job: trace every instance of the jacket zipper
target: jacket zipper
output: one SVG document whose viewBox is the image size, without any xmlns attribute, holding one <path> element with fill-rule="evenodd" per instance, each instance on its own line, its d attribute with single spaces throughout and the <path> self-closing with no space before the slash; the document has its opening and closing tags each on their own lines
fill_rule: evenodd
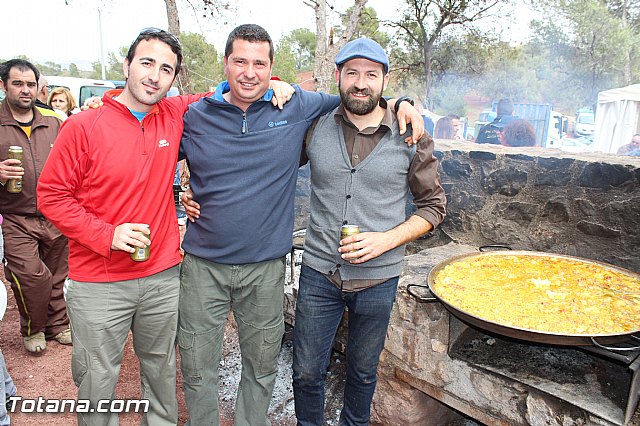
<svg viewBox="0 0 640 426">
<path fill-rule="evenodd" d="M 246 117 L 246 112 L 243 112 L 242 125 L 242 134 L 244 134 L 248 132 L 248 125 Z"/>
<path fill-rule="evenodd" d="M 35 178 L 35 184 L 34 191 L 37 186 L 38 178 L 38 172 L 32 146 L 31 139 L 29 136 L 27 139 L 27 144 L 29 147 L 29 149 L 33 165 L 34 174 Z M 38 210 L 37 197 L 34 197 L 35 206 L 36 208 L 36 213 Z M 33 127 L 32 130 L 33 132 Z"/>
<path fill-rule="evenodd" d="M 147 155 L 146 144 L 146 139 L 144 125 L 141 123 L 140 122 L 142 134 L 143 140 L 142 138 L 143 148 L 143 155 Z"/>
</svg>

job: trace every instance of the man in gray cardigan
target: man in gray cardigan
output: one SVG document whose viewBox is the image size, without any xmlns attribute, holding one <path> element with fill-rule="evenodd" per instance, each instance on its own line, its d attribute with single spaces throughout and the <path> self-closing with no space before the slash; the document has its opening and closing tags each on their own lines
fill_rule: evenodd
<svg viewBox="0 0 640 426">
<path fill-rule="evenodd" d="M 347 354 L 347 374 L 340 425 L 368 425 L 371 401 L 375 390 L 378 360 L 383 346 L 403 261 L 405 244 L 432 230 L 443 220 L 445 213 L 445 194 L 440 185 L 432 138 L 426 134 L 414 147 L 407 146 L 399 133 L 396 117 L 381 97 L 389 79 L 387 54 L 374 40 L 363 38 L 348 42 L 336 57 L 336 76 L 342 102 L 337 109 L 319 118 L 307 133 L 304 152 L 311 166 L 311 190 L 310 221 L 307 229 L 297 303 L 294 341 L 293 384 L 298 425 L 323 425 L 324 383 L 333 340 L 345 308 L 349 310 Z M 359 225 L 360 233 L 340 240 L 340 227 L 345 224 Z M 418 211 L 407 219 L 405 213 L 405 202 L 410 192 Z"/>
</svg>

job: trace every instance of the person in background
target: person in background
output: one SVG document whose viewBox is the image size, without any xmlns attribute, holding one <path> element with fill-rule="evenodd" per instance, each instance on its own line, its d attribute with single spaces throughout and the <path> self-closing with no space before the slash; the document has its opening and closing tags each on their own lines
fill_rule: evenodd
<svg viewBox="0 0 640 426">
<path fill-rule="evenodd" d="M 0 66 L 0 85 L 6 96 L 0 108 L 0 160 L 0 213 L 5 217 L 2 229 L 5 246 L 5 277 L 11 285 L 20 314 L 20 331 L 25 349 L 32 354 L 46 350 L 46 340 L 55 340 L 62 344 L 71 344 L 71 336 L 63 293 L 63 285 L 68 272 L 68 249 L 66 237 L 48 220 L 43 216 L 36 198 L 36 187 L 59 131 L 61 120 L 52 116 L 45 116 L 35 105 L 40 74 L 34 65 L 23 59 L 13 59 Z M 18 146 L 22 148 L 23 160 L 8 159 L 9 146 Z M 23 189 L 17 193 L 9 192 L 7 182 L 11 179 L 21 179 Z"/>
<path fill-rule="evenodd" d="M 444 116 L 439 119 L 436 123 L 434 137 L 436 139 L 444 139 L 451 140 L 455 139 L 454 127 L 453 126 L 452 118 L 448 116 Z"/>
<path fill-rule="evenodd" d="M 38 81 L 38 90 L 36 95 L 35 106 L 46 110 L 53 111 L 53 107 L 47 104 L 49 93 L 49 88 L 48 83 L 44 75 L 40 74 Z"/>
<path fill-rule="evenodd" d="M 461 131 L 463 126 L 460 116 L 459 116 L 455 114 L 451 113 L 447 115 L 451 120 L 451 126 L 452 124 L 454 138 L 452 139 L 459 140 L 463 140 L 462 133 Z"/>
<path fill-rule="evenodd" d="M 498 136 L 498 132 L 510 121 L 518 117 L 513 116 L 514 108 L 513 104 L 510 99 L 499 99 L 496 110 L 497 116 L 492 122 L 485 125 L 479 131 L 475 141 L 477 143 L 495 144 L 499 146 L 500 142 Z"/>
<path fill-rule="evenodd" d="M 634 134 L 630 143 L 621 146 L 617 151 L 617 155 L 632 156 L 640 156 L 640 134 Z"/>
<path fill-rule="evenodd" d="M 439 139 L 458 140 L 463 140 L 461 136 L 460 131 L 462 124 L 458 115 L 453 114 L 449 114 L 446 116 L 442 117 L 437 121 L 435 131 L 434 137 Z"/>
<path fill-rule="evenodd" d="M 62 87 L 57 87 L 51 90 L 47 101 L 50 106 L 55 109 L 63 112 L 67 117 L 70 116 L 77 111 L 77 103 L 75 99 L 71 93 L 68 88 Z"/>
<path fill-rule="evenodd" d="M 423 105 L 419 102 L 418 102 L 414 105 L 418 113 L 423 117 L 425 130 L 429 135 L 433 135 L 434 133 L 434 123 L 432 119 L 424 113 L 424 109 Z"/>
<path fill-rule="evenodd" d="M 371 401 L 375 390 L 378 361 L 383 348 L 403 261 L 405 244 L 432 230 L 441 223 L 445 215 L 445 193 L 440 183 L 432 138 L 425 134 L 414 147 L 408 147 L 399 133 L 396 116 L 380 98 L 389 81 L 389 63 L 385 51 L 373 39 L 361 38 L 346 44 L 336 57 L 336 78 L 342 103 L 337 108 L 315 121 L 306 135 L 302 162 L 309 161 L 311 176 L 310 217 L 306 235 L 296 308 L 294 335 L 293 382 L 296 417 L 299 426 L 324 425 L 324 384 L 335 334 L 344 312 L 348 308 L 347 372 L 339 425 L 369 425 Z M 343 239 L 339 238 L 341 226 L 346 224 L 359 225 L 360 233 Z M 407 219 L 405 213 L 405 201 L 410 192 L 418 210 Z"/>
<path fill-rule="evenodd" d="M 43 116 L 52 116 L 58 118 L 63 121 L 67 118 L 67 115 L 62 112 L 62 111 L 55 109 L 47 103 L 49 95 L 49 88 L 47 80 L 44 75 L 40 74 L 38 82 L 38 91 L 36 96 L 35 105 Z"/>
<path fill-rule="evenodd" d="M 534 127 L 528 120 L 519 118 L 511 121 L 504 126 L 498 134 L 499 139 L 501 144 L 505 146 L 518 147 L 532 147 L 536 145 L 536 132 Z"/>
</svg>

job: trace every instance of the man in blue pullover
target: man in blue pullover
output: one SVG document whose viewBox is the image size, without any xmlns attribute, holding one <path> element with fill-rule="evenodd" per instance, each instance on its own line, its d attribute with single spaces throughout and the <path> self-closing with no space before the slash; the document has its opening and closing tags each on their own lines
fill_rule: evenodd
<svg viewBox="0 0 640 426">
<path fill-rule="evenodd" d="M 181 157 L 186 157 L 191 173 L 190 186 L 194 199 L 198 201 L 202 215 L 187 228 L 182 247 L 185 253 L 181 274 L 178 339 L 185 394 L 191 425 L 219 425 L 217 389 L 219 362 L 226 319 L 230 308 L 237 323 L 243 365 L 235 412 L 235 425 L 270 425 L 267 414 L 277 371 L 277 360 L 284 330 L 283 311 L 284 257 L 292 248 L 295 184 L 304 135 L 313 120 L 337 107 L 340 102 L 339 97 L 297 89 L 282 111 L 269 104 L 272 94 L 268 87 L 273 61 L 273 45 L 269 34 L 258 25 L 241 25 L 232 31 L 226 44 L 224 62 L 227 81 L 220 84 L 213 96 L 192 105 L 184 117 L 185 127 L 181 147 Z M 413 109 L 412 122 L 423 122 L 413 108 L 403 103 L 408 112 Z"/>
</svg>

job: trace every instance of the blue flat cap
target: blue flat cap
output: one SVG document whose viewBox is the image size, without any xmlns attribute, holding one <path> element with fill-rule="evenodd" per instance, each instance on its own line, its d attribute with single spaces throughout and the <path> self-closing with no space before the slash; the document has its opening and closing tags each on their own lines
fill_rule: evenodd
<svg viewBox="0 0 640 426">
<path fill-rule="evenodd" d="M 387 73 L 389 68 L 389 61 L 386 53 L 380 45 L 372 39 L 366 38 L 360 38 L 351 41 L 346 44 L 337 55 L 335 61 L 336 65 L 341 65 L 352 59 L 358 58 L 362 58 L 377 62 L 384 66 L 384 72 Z"/>
</svg>

